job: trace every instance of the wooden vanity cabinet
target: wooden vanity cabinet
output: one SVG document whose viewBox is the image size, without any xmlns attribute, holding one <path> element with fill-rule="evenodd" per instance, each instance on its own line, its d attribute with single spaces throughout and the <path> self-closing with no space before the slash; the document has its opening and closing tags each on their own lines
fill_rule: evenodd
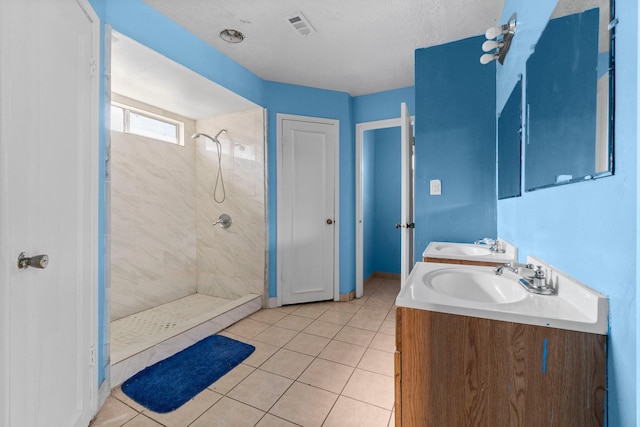
<svg viewBox="0 0 640 427">
<path fill-rule="evenodd" d="M 579 427 L 604 426 L 606 375 L 606 336 L 594 334 L 398 307 L 396 331 L 395 376 L 396 425 L 406 427 L 430 426 L 437 427 L 484 426 L 488 427 L 519 426 L 541 427 L 546 426 Z"/>
</svg>

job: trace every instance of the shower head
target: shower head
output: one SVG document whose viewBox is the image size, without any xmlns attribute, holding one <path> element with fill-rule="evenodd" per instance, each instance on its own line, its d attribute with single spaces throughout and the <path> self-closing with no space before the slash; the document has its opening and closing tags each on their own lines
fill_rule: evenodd
<svg viewBox="0 0 640 427">
<path fill-rule="evenodd" d="M 202 133 L 195 133 L 190 137 L 193 139 L 195 139 L 201 136 L 203 136 L 217 143 L 219 143 L 218 139 L 219 135 L 225 132 L 227 132 L 227 129 L 223 128 L 213 137 L 209 136 L 208 134 Z"/>
<path fill-rule="evenodd" d="M 203 136 L 212 140 L 214 141 L 216 140 L 212 137 L 206 134 L 202 133 L 195 133 L 190 137 L 193 139 L 197 139 L 198 137 Z"/>
</svg>

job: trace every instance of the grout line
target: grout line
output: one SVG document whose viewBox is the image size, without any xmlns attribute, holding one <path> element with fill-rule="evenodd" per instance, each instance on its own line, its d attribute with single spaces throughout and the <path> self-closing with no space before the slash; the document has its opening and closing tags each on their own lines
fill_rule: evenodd
<svg viewBox="0 0 640 427">
<path fill-rule="evenodd" d="M 329 307 L 315 318 L 297 315 L 295 315 L 295 310 L 290 312 L 286 311 L 279 311 L 285 314 L 277 323 L 291 315 L 312 320 L 303 330 L 296 330 L 278 326 L 279 328 L 296 332 L 287 342 L 280 346 L 269 343 L 257 342 L 279 348 L 257 367 L 246 365 L 253 370 L 224 394 L 212 390 L 207 387 L 207 389 L 222 396 L 221 398 L 199 414 L 190 425 L 194 423 L 218 403 L 225 397 L 264 412 L 264 415 L 259 419 L 261 420 L 268 414 L 296 425 L 293 421 L 282 418 L 269 412 L 282 398 L 291 387 L 296 383 L 327 392 L 337 396 L 336 399 L 323 420 L 324 424 L 341 396 L 356 401 L 391 412 L 387 424 L 390 424 L 394 415 L 395 404 L 391 410 L 380 406 L 351 397 L 345 396 L 342 394 L 358 369 L 362 371 L 380 375 L 388 378 L 390 376 L 374 371 L 358 367 L 369 349 L 385 353 L 389 352 L 371 347 L 371 345 L 379 333 L 387 336 L 393 336 L 396 334 L 387 334 L 380 331 L 386 321 L 393 321 L 388 319 L 389 315 L 396 309 L 394 304 L 387 308 L 386 304 L 379 304 L 371 300 L 371 304 L 367 304 L 370 298 L 375 296 L 378 290 L 387 286 L 380 283 L 375 286 L 375 290 L 372 290 L 364 295 L 361 302 L 351 304 L 358 306 L 357 310 L 353 311 L 349 310 L 344 311 L 338 310 L 332 310 L 339 304 L 345 303 L 334 303 L 326 306 Z M 264 372 L 284 378 L 292 382 L 267 411 L 228 396 L 235 388 L 258 369 Z M 298 380 L 309 368 L 318 359 L 347 367 L 353 370 L 338 393 L 333 392 L 311 384 L 307 384 Z M 282 375 L 267 371 L 260 368 L 267 362 L 282 349 L 283 349 L 307 356 L 312 357 L 311 361 L 303 371 L 294 379 L 289 378 Z M 320 355 L 332 341 L 353 345 L 366 349 L 357 361 L 356 366 L 347 365 L 343 363 L 321 358 Z M 284 347 L 287 345 L 301 333 L 328 339 L 328 341 L 316 356 L 289 349 Z M 386 310 L 387 313 L 380 324 L 375 331 L 359 328 L 348 324 L 353 318 L 358 313 L 365 307 L 376 310 Z M 335 338 L 347 327 L 364 331 L 372 332 L 374 335 L 371 341 L 368 345 L 364 346 L 346 341 L 342 341 Z M 316 321 L 340 326 L 339 330 L 330 338 L 325 336 L 313 334 L 304 331 Z M 330 322 L 319 318 L 330 311 L 344 313 L 351 316 L 345 324 Z M 250 319 L 266 326 L 266 328 L 251 338 L 239 335 L 238 333 L 229 332 L 227 328 L 221 331 L 236 337 L 241 341 L 255 341 L 255 337 L 271 327 L 276 325 L 254 319 L 250 317 L 240 320 Z M 146 413 L 146 409 L 140 412 L 129 404 L 115 396 L 112 397 L 136 412 L 135 416 L 125 422 L 125 424 L 140 415 L 146 418 L 151 419 Z M 383 301 L 387 299 L 385 294 L 381 292 L 379 300 Z M 300 304 L 296 311 L 305 305 Z M 378 319 L 371 319 L 373 322 L 378 321 Z M 153 420 L 159 424 L 162 425 L 159 421 Z M 278 310 L 276 308 L 268 310 Z M 398 289 L 393 291 L 396 292 L 400 290 Z"/>
</svg>

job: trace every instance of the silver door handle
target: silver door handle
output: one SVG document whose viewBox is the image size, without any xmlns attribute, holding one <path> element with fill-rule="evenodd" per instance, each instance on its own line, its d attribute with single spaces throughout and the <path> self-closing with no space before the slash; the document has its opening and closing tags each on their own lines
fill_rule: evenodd
<svg viewBox="0 0 640 427">
<path fill-rule="evenodd" d="M 409 223 L 405 225 L 403 224 L 397 223 L 396 225 L 395 223 L 395 228 L 403 228 L 414 229 L 415 227 L 415 223 Z"/>
<path fill-rule="evenodd" d="M 18 262 L 18 269 L 27 269 L 28 267 L 32 267 L 42 269 L 46 268 L 48 264 L 49 259 L 48 255 L 44 254 L 31 257 L 26 257 L 26 252 L 19 253 Z"/>
</svg>

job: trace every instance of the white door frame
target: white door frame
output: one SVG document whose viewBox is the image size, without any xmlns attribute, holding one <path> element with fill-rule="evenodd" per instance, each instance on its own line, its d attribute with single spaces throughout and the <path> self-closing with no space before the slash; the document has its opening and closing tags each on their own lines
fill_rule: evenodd
<svg viewBox="0 0 640 427">
<path fill-rule="evenodd" d="M 400 117 L 397 118 L 359 123 L 356 124 L 356 298 L 361 298 L 363 295 L 363 286 L 364 282 L 363 271 L 364 244 L 363 225 L 363 181 L 362 177 L 363 169 L 363 148 L 364 134 L 366 131 L 398 127 L 402 127 L 402 121 Z M 414 123 L 413 115 L 410 120 Z"/>
<path fill-rule="evenodd" d="M 339 290 L 339 231 L 340 225 L 339 210 L 339 153 L 340 149 L 339 126 L 339 120 L 305 116 L 276 113 L 277 131 L 277 148 L 276 167 L 277 187 L 276 224 L 276 244 L 277 248 L 276 253 L 276 288 L 277 294 L 276 298 L 277 306 L 282 306 L 282 287 L 281 278 L 283 273 L 282 258 L 283 260 L 282 249 L 280 243 L 282 239 L 278 225 L 282 221 L 281 216 L 281 212 L 278 208 L 284 204 L 284 197 L 282 189 L 282 184 L 283 180 L 282 173 L 282 136 L 283 128 L 282 124 L 283 120 L 301 121 L 315 123 L 334 125 L 338 136 L 334 159 L 335 163 L 334 195 L 335 199 L 335 208 L 334 247 L 334 301 L 339 301 L 340 297 Z"/>
</svg>

